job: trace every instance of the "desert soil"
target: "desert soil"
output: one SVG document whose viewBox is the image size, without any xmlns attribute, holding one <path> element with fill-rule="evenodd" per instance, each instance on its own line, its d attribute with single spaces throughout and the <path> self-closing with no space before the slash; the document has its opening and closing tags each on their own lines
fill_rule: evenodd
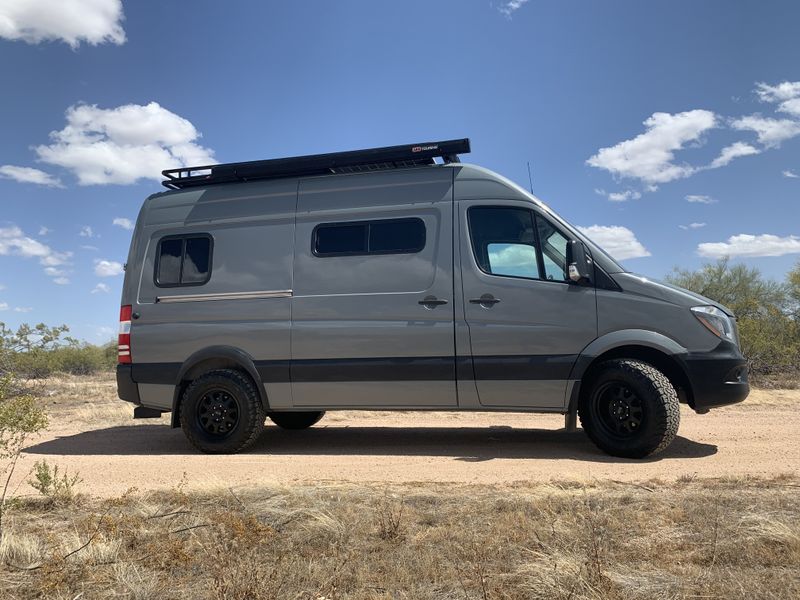
<svg viewBox="0 0 800 600">
<path fill-rule="evenodd" d="M 581 430 L 566 434 L 561 415 L 530 415 L 515 413 L 333 412 L 310 430 L 295 432 L 281 430 L 270 423 L 256 444 L 243 454 L 228 456 L 202 455 L 189 446 L 180 429 L 170 429 L 168 415 L 156 420 L 132 421 L 132 406 L 116 399 L 113 381 L 107 376 L 87 382 L 78 378 L 50 380 L 44 385 L 51 425 L 46 433 L 29 442 L 17 468 L 17 482 L 21 482 L 37 460 L 45 460 L 82 477 L 81 489 L 97 496 L 116 496 L 134 487 L 144 491 L 188 485 L 193 488 L 240 487 L 294 483 L 343 482 L 395 484 L 421 482 L 509 485 L 521 482 L 578 481 L 672 481 L 686 478 L 800 475 L 800 437 L 797 426 L 800 390 L 755 390 L 745 403 L 699 415 L 684 406 L 678 436 L 667 450 L 648 460 L 625 460 L 607 456 L 594 447 Z"/>
</svg>

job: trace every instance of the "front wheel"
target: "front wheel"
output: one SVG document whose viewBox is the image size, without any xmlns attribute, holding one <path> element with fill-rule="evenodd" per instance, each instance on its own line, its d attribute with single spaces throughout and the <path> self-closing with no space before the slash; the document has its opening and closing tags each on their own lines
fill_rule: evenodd
<svg viewBox="0 0 800 600">
<path fill-rule="evenodd" d="M 680 419 L 680 407 L 675 389 L 665 375 L 648 363 L 630 359 L 609 360 L 599 365 L 581 399 L 579 413 L 582 426 L 589 437 L 599 448 L 611 455 L 628 458 L 640 458 L 660 452 L 671 443 L 677 432 Z"/>
<path fill-rule="evenodd" d="M 308 428 L 319 422 L 326 412 L 323 411 L 305 412 L 274 412 L 268 413 L 268 417 L 272 420 L 274 424 L 283 429 L 294 430 L 300 430 Z"/>
</svg>

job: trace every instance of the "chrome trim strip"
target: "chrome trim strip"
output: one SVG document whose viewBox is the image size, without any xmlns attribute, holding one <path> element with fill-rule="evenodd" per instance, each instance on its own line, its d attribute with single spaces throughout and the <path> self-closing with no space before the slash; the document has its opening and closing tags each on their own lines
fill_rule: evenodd
<svg viewBox="0 0 800 600">
<path fill-rule="evenodd" d="M 155 303 L 170 303 L 193 302 L 207 301 L 230 300 L 264 299 L 273 298 L 281 298 L 292 297 L 292 290 L 279 290 L 275 291 L 232 292 L 226 293 L 191 294 L 183 295 L 158 296 Z"/>
</svg>

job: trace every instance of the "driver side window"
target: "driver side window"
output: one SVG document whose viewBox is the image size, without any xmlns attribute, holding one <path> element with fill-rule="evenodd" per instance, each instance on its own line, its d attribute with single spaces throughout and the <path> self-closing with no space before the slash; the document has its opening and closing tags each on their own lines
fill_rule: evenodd
<svg viewBox="0 0 800 600">
<path fill-rule="evenodd" d="M 545 279 L 553 281 L 569 281 L 567 257 L 567 251 L 568 239 L 558 230 L 543 217 L 536 215 L 536 220 L 540 247 L 543 261 L 544 275 Z"/>
</svg>

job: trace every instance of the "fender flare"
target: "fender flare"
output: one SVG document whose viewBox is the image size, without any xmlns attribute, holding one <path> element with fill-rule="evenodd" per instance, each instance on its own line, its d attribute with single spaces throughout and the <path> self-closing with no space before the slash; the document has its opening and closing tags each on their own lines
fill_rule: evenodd
<svg viewBox="0 0 800 600">
<path fill-rule="evenodd" d="M 598 337 L 582 350 L 574 364 L 569 377 L 570 380 L 581 380 L 594 359 L 606 352 L 615 348 L 634 345 L 651 348 L 670 356 L 685 354 L 689 351 L 673 339 L 653 331 L 638 329 L 626 329 L 611 332 Z"/>
<path fill-rule="evenodd" d="M 263 406 L 267 411 L 269 406 L 262 380 L 250 355 L 241 349 L 230 346 L 218 345 L 204 348 L 190 355 L 180 368 L 175 384 L 175 388 L 172 405 L 171 426 L 174 428 L 179 426 L 179 405 L 181 393 L 181 383 L 193 368 L 207 361 L 216 359 L 232 362 L 245 371 L 253 380 Z"/>
</svg>

